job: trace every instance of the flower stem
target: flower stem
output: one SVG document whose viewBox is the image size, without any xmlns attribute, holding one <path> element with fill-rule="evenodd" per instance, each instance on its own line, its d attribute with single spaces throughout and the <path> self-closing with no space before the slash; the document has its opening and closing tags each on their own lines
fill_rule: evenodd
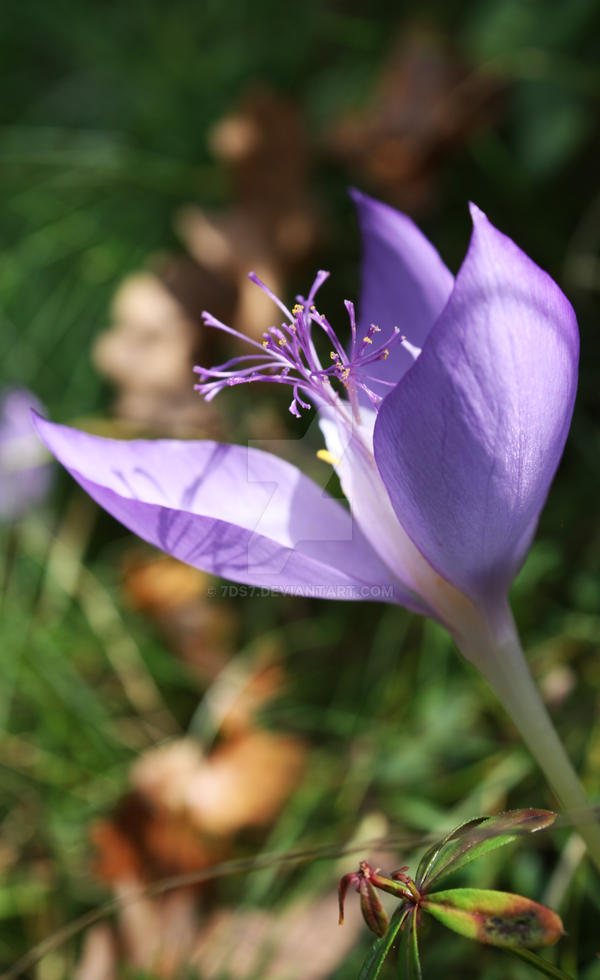
<svg viewBox="0 0 600 980">
<path fill-rule="evenodd" d="M 494 691 L 521 734 L 526 744 L 539 765 L 563 808 L 568 810 L 579 833 L 585 842 L 591 859 L 600 871 L 600 825 L 564 747 L 557 733 L 528 667 L 510 611 L 506 606 L 501 613 L 481 622 L 475 629 L 455 638 L 462 652 L 480 671 Z"/>
</svg>

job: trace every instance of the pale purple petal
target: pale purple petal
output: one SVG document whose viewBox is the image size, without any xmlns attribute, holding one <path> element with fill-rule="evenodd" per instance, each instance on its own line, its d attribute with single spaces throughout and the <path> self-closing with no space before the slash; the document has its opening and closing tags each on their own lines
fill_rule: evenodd
<svg viewBox="0 0 600 980">
<path fill-rule="evenodd" d="M 123 441 L 101 438 L 37 418 L 35 424 L 45 444 L 93 498 L 134 533 L 182 561 L 209 572 L 258 587 L 333 598 L 400 600 L 395 581 L 363 536 L 348 511 L 289 463 L 256 449 L 207 441 L 147 440 Z"/>
<path fill-rule="evenodd" d="M 364 336 L 370 324 L 374 323 L 380 327 L 384 336 L 397 326 L 413 347 L 422 348 L 430 329 L 441 312 L 452 290 L 453 277 L 436 250 L 408 216 L 356 190 L 350 192 L 357 207 L 363 245 L 361 297 L 359 307 L 359 337 Z M 399 346 L 391 350 L 388 359 L 375 364 L 372 373 L 384 381 L 398 382 L 414 361 L 410 351 Z M 387 395 L 389 388 L 374 382 L 372 387 L 379 395 Z"/>
<path fill-rule="evenodd" d="M 475 599 L 496 599 L 507 590 L 526 553 L 564 447 L 575 397 L 579 343 L 576 320 L 571 304 L 553 281 L 475 207 L 471 208 L 474 228 L 469 250 L 457 278 L 454 291 L 415 364 L 381 406 L 374 434 L 375 457 L 398 518 L 423 555 L 445 579 Z"/>
<path fill-rule="evenodd" d="M 397 519 L 372 454 L 372 437 L 375 413 L 365 408 L 361 409 L 362 423 L 349 426 L 341 422 L 335 412 L 325 405 L 320 408 L 320 426 L 344 493 L 355 519 L 374 549 L 404 589 L 402 604 L 413 611 L 434 618 L 439 618 L 438 614 L 421 594 L 422 586 L 431 571 Z"/>
<path fill-rule="evenodd" d="M 0 393 L 0 520 L 10 520 L 20 517 L 44 498 L 49 490 L 52 477 L 52 470 L 49 458 L 34 430 L 31 417 L 31 408 L 41 413 L 44 409 L 38 399 L 25 388 L 9 388 Z"/>
</svg>

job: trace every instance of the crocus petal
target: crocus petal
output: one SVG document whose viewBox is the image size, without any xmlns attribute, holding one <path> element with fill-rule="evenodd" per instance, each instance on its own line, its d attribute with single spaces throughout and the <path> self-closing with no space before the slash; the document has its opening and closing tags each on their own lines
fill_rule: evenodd
<svg viewBox="0 0 600 980">
<path fill-rule="evenodd" d="M 354 523 L 348 512 L 291 464 L 260 450 L 208 441 L 146 440 L 122 441 L 98 437 L 36 418 L 36 428 L 48 448 L 96 501 L 137 535 L 186 563 L 218 575 L 261 588 L 344 599 L 385 599 L 398 602 L 393 579 Z"/>
<path fill-rule="evenodd" d="M 346 425 L 326 406 L 321 406 L 319 423 L 343 490 L 356 521 L 374 549 L 404 589 L 402 604 L 413 611 L 434 618 L 439 618 L 436 612 L 421 596 L 424 579 L 429 578 L 432 572 L 397 519 L 372 454 L 372 443 L 375 412 L 365 408 L 361 409 L 362 424 Z"/>
<path fill-rule="evenodd" d="M 374 431 L 375 457 L 397 516 L 420 551 L 444 578 L 474 599 L 494 601 L 505 594 L 528 549 L 541 510 L 564 447 L 574 404 L 579 344 L 576 320 L 572 307 L 557 285 L 507 237 L 499 232 L 476 207 L 472 207 L 473 231 L 470 246 L 448 303 L 411 370 L 382 403 Z"/>
<path fill-rule="evenodd" d="M 436 250 L 408 216 L 356 190 L 351 193 L 357 208 L 363 244 L 362 285 L 359 309 L 359 336 L 363 337 L 371 323 L 378 325 L 386 336 L 396 325 L 414 347 L 422 348 L 430 329 L 441 312 L 453 288 L 453 277 Z M 382 380 L 396 383 L 411 366 L 414 359 L 409 350 L 396 345 L 391 351 L 388 358 L 374 364 L 371 373 Z M 386 395 L 390 388 L 373 382 L 372 387 L 379 395 Z"/>
<path fill-rule="evenodd" d="M 45 497 L 50 487 L 52 476 L 50 459 L 36 435 L 32 424 L 31 409 L 41 413 L 44 407 L 31 392 L 23 388 L 11 388 L 0 392 L 0 520 L 13 520 L 22 516 Z"/>
</svg>

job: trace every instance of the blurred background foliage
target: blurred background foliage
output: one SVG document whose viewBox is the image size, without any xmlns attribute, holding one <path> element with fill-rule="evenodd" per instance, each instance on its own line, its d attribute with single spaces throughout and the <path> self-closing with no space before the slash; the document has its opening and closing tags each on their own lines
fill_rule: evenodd
<svg viewBox="0 0 600 980">
<path fill-rule="evenodd" d="M 193 362 L 212 363 L 226 351 L 199 326 L 204 307 L 253 334 L 273 316 L 247 288 L 244 274 L 253 267 L 288 296 L 305 289 L 319 266 L 333 270 L 322 299 L 330 317 L 358 292 L 359 239 L 346 189 L 351 183 L 412 213 L 455 270 L 469 238 L 466 200 L 473 199 L 562 285 L 576 306 L 582 334 L 581 380 L 573 432 L 534 547 L 512 597 L 533 671 L 593 799 L 600 792 L 600 659 L 600 415 L 598 111 L 600 8 L 596 0 L 454 0 L 276 3 L 270 0 L 191 3 L 5 0 L 2 21 L 0 342 L 3 386 L 28 386 L 55 419 L 118 434 L 211 435 L 233 441 L 279 439 L 315 472 L 311 426 L 288 416 L 286 399 L 256 387 L 221 396 L 210 411 L 191 392 Z M 436 627 L 396 609 L 233 593 L 139 545 L 57 471 L 51 497 L 2 525 L 0 700 L 1 725 L 0 958 L 4 968 L 73 919 L 115 897 L 121 906 L 20 973 L 41 980 L 176 977 L 228 980 L 354 978 L 370 939 L 353 908 L 342 931 L 336 926 L 336 879 L 364 856 L 390 867 L 417 860 L 419 838 L 481 812 L 554 802 L 515 732 L 488 690 Z M 507 860 L 490 855 L 465 880 L 520 891 L 559 907 L 568 933 L 556 955 L 562 967 L 588 980 L 600 977 L 597 953 L 598 882 L 584 865 L 566 816 L 562 829 L 535 839 Z M 424 954 L 426 976 L 519 978 L 530 970 L 433 927 Z M 307 861 L 279 863 L 126 903 L 134 888 L 215 864 L 325 845 L 332 849 Z M 397 838 L 342 858 L 335 853 L 358 839 Z"/>
</svg>

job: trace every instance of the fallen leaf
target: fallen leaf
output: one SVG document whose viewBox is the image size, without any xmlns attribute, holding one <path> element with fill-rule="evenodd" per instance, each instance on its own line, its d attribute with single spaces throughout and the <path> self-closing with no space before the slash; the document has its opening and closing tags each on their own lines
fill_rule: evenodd
<svg viewBox="0 0 600 980">
<path fill-rule="evenodd" d="M 169 875 L 199 870 L 223 858 L 228 850 L 227 841 L 202 834 L 196 822 L 192 821 L 187 811 L 167 796 L 161 799 L 158 793 L 151 796 L 134 789 L 123 797 L 111 818 L 95 822 L 91 829 L 91 837 L 96 849 L 94 869 L 98 876 L 113 883 L 125 880 L 150 881 Z"/>
<path fill-rule="evenodd" d="M 245 732 L 235 739 L 222 742 L 209 756 L 204 756 L 198 743 L 190 739 L 179 739 L 144 754 L 134 765 L 131 775 L 132 783 L 145 799 L 186 816 L 190 823 L 200 831 L 218 838 L 231 836 L 242 829 L 266 827 L 276 818 L 290 794 L 300 782 L 306 765 L 306 748 L 300 740 L 292 736 L 258 730 Z"/>
<path fill-rule="evenodd" d="M 218 213 L 210 213 L 197 206 L 189 206 L 181 210 L 176 221 L 177 232 L 198 264 L 231 281 L 235 286 L 237 299 L 230 323 L 237 329 L 253 337 L 260 337 L 273 320 L 274 310 L 269 298 L 246 278 L 251 268 L 279 295 L 284 295 L 290 272 L 302 262 L 313 248 L 322 232 L 322 225 L 309 189 L 310 151 L 302 118 L 295 103 L 264 87 L 255 87 L 246 93 L 238 110 L 228 115 L 215 126 L 208 140 L 213 152 L 227 170 L 232 191 L 232 206 Z"/>
<path fill-rule="evenodd" d="M 357 173 L 361 182 L 371 186 L 379 196 L 405 210 L 416 213 L 428 207 L 435 192 L 439 172 L 446 159 L 468 140 L 472 133 L 494 120 L 502 83 L 491 73 L 463 66 L 446 40 L 429 29 L 410 25 L 402 27 L 388 57 L 384 62 L 373 95 L 362 110 L 345 114 L 332 124 L 326 146 L 334 156 L 341 159 Z"/>
<path fill-rule="evenodd" d="M 116 896 L 124 901 L 119 912 L 119 933 L 127 964 L 151 973 L 152 977 L 168 978 L 181 976 L 181 968 L 186 965 L 195 943 L 199 926 L 197 903 L 192 889 L 177 889 L 158 898 L 142 897 L 131 901 L 132 891 L 137 891 L 136 884 L 123 882 L 116 889 Z"/>
<path fill-rule="evenodd" d="M 123 560 L 123 574 L 122 583 L 125 596 L 131 605 L 155 622 L 170 649 L 194 671 L 203 685 L 212 680 L 224 667 L 234 651 L 238 625 L 238 617 L 232 605 L 222 601 L 215 602 L 207 593 L 211 578 L 202 572 L 147 548 L 136 545 L 127 551 Z"/>
<path fill-rule="evenodd" d="M 193 352 L 197 347 L 200 328 L 187 317 L 181 305 L 156 275 L 143 271 L 124 280 L 113 301 L 113 326 L 99 335 L 91 353 L 97 369 L 116 386 L 118 394 L 115 411 L 118 416 L 158 434 L 207 435 L 218 431 L 216 413 L 193 390 Z"/>
<path fill-rule="evenodd" d="M 337 897 L 333 888 L 325 894 L 315 895 L 289 904 L 280 912 L 273 908 L 268 911 L 219 909 L 214 912 L 202 927 L 190 963 L 199 967 L 203 980 L 217 980 L 224 975 L 233 980 L 252 980 L 260 974 L 261 980 L 326 980 L 346 959 L 362 929 L 362 922 L 357 907 L 351 910 L 343 928 L 337 926 Z"/>
<path fill-rule="evenodd" d="M 73 980 L 118 980 L 117 970 L 118 966 L 117 947 L 115 936 L 110 926 L 104 923 L 100 923 L 86 930 L 80 959 L 73 975 Z"/>
<path fill-rule="evenodd" d="M 177 607 L 195 599 L 204 598 L 210 578 L 207 574 L 172 558 L 132 547 L 126 554 L 123 561 L 123 583 L 125 594 L 133 607 L 153 617 L 167 614 Z"/>
</svg>

